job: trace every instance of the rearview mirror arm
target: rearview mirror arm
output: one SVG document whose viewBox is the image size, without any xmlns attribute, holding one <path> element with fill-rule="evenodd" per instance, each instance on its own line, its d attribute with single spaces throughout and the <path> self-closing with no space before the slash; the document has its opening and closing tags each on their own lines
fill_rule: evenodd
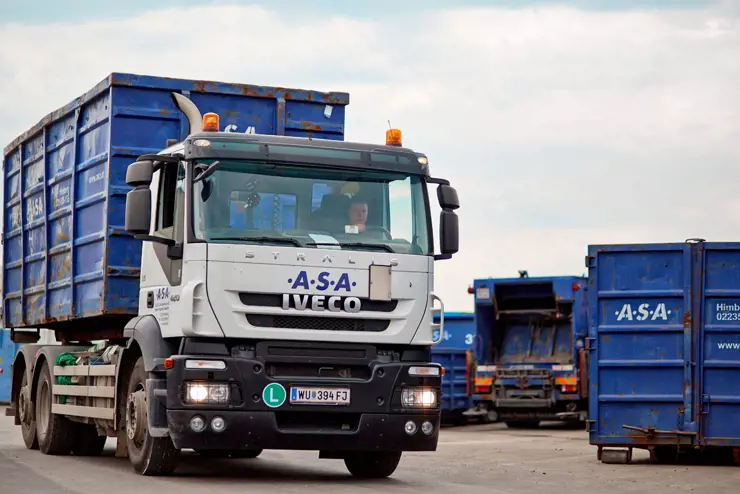
<svg viewBox="0 0 740 494">
<path fill-rule="evenodd" d="M 162 237 L 150 235 L 136 235 L 133 237 L 137 240 L 140 240 L 146 242 L 150 242 L 162 244 L 171 247 L 177 243 L 172 239 Z"/>
</svg>

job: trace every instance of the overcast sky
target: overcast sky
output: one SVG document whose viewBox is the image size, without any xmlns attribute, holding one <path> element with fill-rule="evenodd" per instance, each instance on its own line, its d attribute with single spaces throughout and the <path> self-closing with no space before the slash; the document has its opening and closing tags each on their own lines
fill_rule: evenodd
<svg viewBox="0 0 740 494">
<path fill-rule="evenodd" d="M 454 260 L 438 263 L 436 285 L 449 310 L 472 311 L 472 298 L 465 291 L 475 277 L 514 276 L 520 268 L 533 275 L 583 275 L 587 244 L 680 241 L 693 236 L 716 241 L 738 240 L 740 227 L 740 2 L 677 1 L 444 1 L 429 0 L 353 2 L 342 12 L 323 0 L 310 3 L 285 0 L 266 2 L 157 1 L 129 0 L 106 12 L 99 1 L 43 2 L 34 14 L 19 1 L 2 8 L 0 27 L 0 148 L 44 115 L 65 104 L 113 71 L 350 92 L 346 139 L 383 143 L 388 120 L 404 130 L 404 144 L 429 154 L 433 174 L 450 179 L 460 193 L 461 252 Z"/>
</svg>

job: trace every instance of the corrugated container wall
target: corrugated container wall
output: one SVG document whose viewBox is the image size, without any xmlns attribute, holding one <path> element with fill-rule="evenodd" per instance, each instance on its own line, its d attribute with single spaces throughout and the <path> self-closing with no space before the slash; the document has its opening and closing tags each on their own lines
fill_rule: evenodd
<svg viewBox="0 0 740 494">
<path fill-rule="evenodd" d="M 445 368 L 445 374 L 442 379 L 442 388 L 441 407 L 444 412 L 464 411 L 472 407 L 473 400 L 468 386 L 470 378 L 467 362 L 467 351 L 474 351 L 477 342 L 475 333 L 474 314 L 470 313 L 454 313 L 450 312 L 444 314 L 444 331 L 442 341 L 432 348 L 432 360 Z M 439 330 L 435 330 L 433 337 L 436 341 L 439 337 Z M 439 315 L 434 315 L 434 322 L 439 323 Z"/>
<path fill-rule="evenodd" d="M 740 243 L 692 243 L 673 244 L 599 245 L 589 247 L 590 319 L 590 441 L 601 446 L 643 447 L 664 445 L 674 450 L 679 443 L 688 446 L 723 446 L 740 447 L 740 344 Z"/>
<path fill-rule="evenodd" d="M 156 153 L 165 148 L 169 139 L 183 140 L 187 135 L 187 120 L 174 104 L 170 92 L 179 92 L 189 97 L 203 113 L 214 112 L 220 114 L 222 130 L 342 140 L 344 136 L 345 108 L 350 98 L 347 93 L 332 93 L 121 74 L 112 74 L 93 89 L 45 118 L 5 148 L 3 163 L 4 203 L 3 314 L 5 327 L 46 327 L 59 330 L 62 321 L 103 316 L 128 316 L 137 314 L 141 244 L 124 231 L 127 166 L 140 155 Z"/>
</svg>

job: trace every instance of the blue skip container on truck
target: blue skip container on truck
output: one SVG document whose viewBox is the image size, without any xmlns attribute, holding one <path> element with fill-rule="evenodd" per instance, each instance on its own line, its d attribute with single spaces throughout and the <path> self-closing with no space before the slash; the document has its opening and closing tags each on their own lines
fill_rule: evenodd
<svg viewBox="0 0 740 494">
<path fill-rule="evenodd" d="M 476 361 L 474 389 L 478 402 L 466 415 L 473 416 L 489 413 L 494 410 L 509 427 L 537 427 L 540 421 L 556 420 L 584 424 L 588 415 L 587 392 L 587 368 L 583 364 L 587 322 L 586 279 L 581 277 L 529 277 L 522 271 L 519 278 L 479 279 L 474 281 L 476 333 L 481 342 Z"/>
<path fill-rule="evenodd" d="M 588 345 L 591 378 L 589 434 L 590 444 L 598 446 L 597 456 L 603 463 L 629 463 L 634 448 L 649 450 L 654 461 L 671 461 L 684 451 L 732 453 L 740 452 L 740 310 L 740 243 L 707 242 L 697 239 L 681 243 L 606 245 L 591 245 L 588 249 L 590 319 Z"/>
<path fill-rule="evenodd" d="M 463 312 L 446 312 L 444 316 L 444 329 L 440 343 L 433 348 L 432 353 L 433 361 L 443 366 L 441 409 L 443 422 L 461 424 L 465 422 L 466 418 L 463 414 L 473 406 L 472 386 L 474 367 L 474 356 L 477 340 L 475 333 L 474 314 Z M 439 338 L 439 330 L 435 330 L 434 335 L 435 340 Z M 435 321 L 439 320 L 439 316 L 435 316 Z"/>
<path fill-rule="evenodd" d="M 204 456 L 254 458 L 267 449 L 318 450 L 320 458 L 343 460 L 352 476 L 387 477 L 395 471 L 404 451 L 435 451 L 439 439 L 441 367 L 431 359 L 435 328 L 444 331 L 444 320 L 432 320 L 445 307 L 433 290 L 434 262 L 451 258 L 458 251 L 458 196 L 447 180 L 431 176 L 428 156 L 403 146 L 400 129 L 389 129 L 384 144 L 344 142 L 346 94 L 115 73 L 68 105 L 48 115 L 4 149 L 5 219 L 3 261 L 3 321 L 21 347 L 13 363 L 10 413 L 19 427 L 26 447 L 47 454 L 100 455 L 108 437 L 117 437 L 117 456 L 126 457 L 139 475 L 164 475 L 175 471 L 181 449 L 192 449 Z M 428 185 L 435 185 L 440 207 L 438 253 L 435 249 Z M 53 330 L 59 345 L 39 344 L 39 327 Z"/>
</svg>

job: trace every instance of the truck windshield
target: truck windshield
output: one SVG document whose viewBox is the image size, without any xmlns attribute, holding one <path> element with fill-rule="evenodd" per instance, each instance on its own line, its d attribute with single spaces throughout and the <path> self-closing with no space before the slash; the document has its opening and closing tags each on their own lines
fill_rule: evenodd
<svg viewBox="0 0 740 494">
<path fill-rule="evenodd" d="M 425 185 L 421 177 L 399 173 L 343 170 L 318 167 L 314 165 L 289 165 L 249 160 L 220 160 L 220 166 L 206 180 L 195 182 L 193 189 L 193 229 L 197 238 L 211 242 L 282 244 L 313 248 L 335 248 L 426 255 L 431 252 L 428 231 L 428 212 L 424 195 Z M 203 160 L 197 164 L 210 165 L 214 160 Z"/>
</svg>

